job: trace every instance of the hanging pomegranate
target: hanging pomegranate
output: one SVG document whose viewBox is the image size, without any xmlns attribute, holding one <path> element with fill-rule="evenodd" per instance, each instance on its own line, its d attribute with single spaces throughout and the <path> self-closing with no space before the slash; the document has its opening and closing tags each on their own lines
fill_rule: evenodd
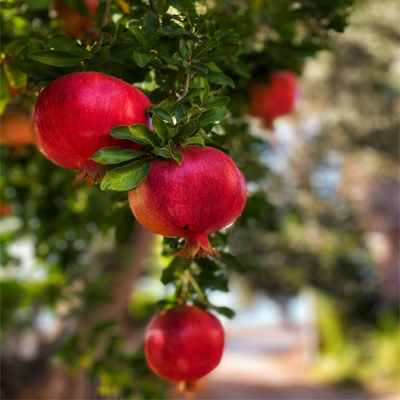
<svg viewBox="0 0 400 400">
<path fill-rule="evenodd" d="M 190 146 L 183 148 L 175 148 L 174 151 L 182 153 L 184 162 L 180 165 L 174 161 L 160 161 L 156 160 L 151 162 L 149 176 L 134 190 L 129 192 L 129 200 L 131 208 L 137 220 L 147 229 L 155 233 L 170 237 L 183 237 L 185 241 L 185 247 L 178 255 L 189 257 L 211 255 L 218 256 L 218 254 L 210 245 L 208 235 L 229 225 L 239 217 L 245 205 L 247 197 L 246 183 L 243 176 L 229 156 L 219 150 L 209 147 L 202 149 L 196 146 Z"/>
<path fill-rule="evenodd" d="M 89 184 L 102 178 L 106 171 L 105 167 L 90 159 L 94 152 L 103 147 L 112 146 L 137 149 L 142 147 L 128 140 L 119 140 L 112 138 L 109 134 L 109 130 L 115 125 L 149 124 L 149 119 L 147 115 L 147 107 L 151 104 L 149 99 L 137 88 L 121 80 L 111 76 L 95 72 L 80 72 L 64 76 L 49 84 L 40 94 L 36 102 L 34 115 L 36 140 L 38 146 L 47 158 L 56 163 L 67 168 L 79 170 L 78 180 L 89 179 Z"/>
<path fill-rule="evenodd" d="M 195 306 L 180 305 L 161 312 L 154 317 L 147 329 L 145 335 L 145 353 L 148 364 L 154 372 L 165 379 L 176 381 L 192 381 L 202 378 L 218 366 L 223 353 L 224 343 L 224 332 L 221 324 L 218 319 L 209 313 Z"/>
</svg>

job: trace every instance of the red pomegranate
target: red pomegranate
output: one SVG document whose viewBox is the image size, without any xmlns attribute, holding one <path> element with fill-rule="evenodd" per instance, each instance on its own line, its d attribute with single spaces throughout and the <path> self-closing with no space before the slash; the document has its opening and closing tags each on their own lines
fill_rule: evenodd
<svg viewBox="0 0 400 400">
<path fill-rule="evenodd" d="M 224 332 L 221 324 L 218 319 L 206 311 L 194 306 L 181 305 L 161 312 L 154 317 L 147 329 L 145 335 L 145 353 L 148 364 L 155 373 L 166 379 L 174 381 L 192 381 L 202 378 L 216 368 L 221 359 L 224 346 Z"/>
<path fill-rule="evenodd" d="M 289 114 L 294 110 L 298 90 L 297 79 L 295 75 L 289 71 L 280 71 L 272 73 L 269 77 L 270 81 L 269 85 L 255 83 L 251 85 L 249 91 L 251 106 L 249 114 L 263 119 L 267 128 L 272 129 L 273 127 L 273 121 L 278 117 Z"/>
<path fill-rule="evenodd" d="M 83 40 L 85 43 L 89 43 L 98 36 L 98 32 L 92 20 L 80 14 L 66 2 L 62 0 L 56 0 L 54 3 L 54 8 L 57 13 L 57 19 L 63 22 L 63 29 L 66 34 L 75 38 Z M 97 7 L 98 9 L 99 0 L 84 0 L 84 5 L 93 17 L 96 17 Z"/>
<path fill-rule="evenodd" d="M 189 257 L 199 256 L 203 257 L 207 254 L 218 256 L 218 254 L 211 246 L 208 239 L 208 235 L 227 226 L 237 219 L 245 205 L 247 196 L 246 183 L 243 176 L 230 157 L 217 149 L 206 147 L 203 150 L 196 146 L 189 146 L 184 148 L 177 148 L 173 150 L 183 154 L 183 163 L 180 165 L 173 160 L 163 161 L 156 160 L 151 162 L 149 176 L 134 190 L 129 192 L 129 200 L 131 208 L 137 220 L 147 229 L 155 233 L 170 237 L 183 237 L 185 241 L 185 247 L 178 255 Z"/>
<path fill-rule="evenodd" d="M 6 110 L 6 111 L 0 118 L 0 144 L 7 145 L 15 148 L 19 148 L 25 145 L 34 143 L 33 128 L 33 121 L 31 112 L 20 107 L 14 106 Z"/>
<path fill-rule="evenodd" d="M 34 115 L 36 140 L 39 149 L 52 161 L 67 168 L 79 170 L 78 179 L 89 179 L 95 181 L 104 175 L 105 167 L 101 166 L 90 159 L 94 152 L 101 148 L 108 146 L 114 146 L 137 149 L 141 147 L 128 140 L 118 140 L 111 137 L 109 132 L 112 127 L 118 125 L 127 125 L 139 123 L 148 124 L 147 107 L 151 104 L 149 99 L 137 88 L 121 80 L 111 76 L 95 72 L 80 72 L 64 76 L 49 84 L 40 94 L 36 102 Z"/>
</svg>

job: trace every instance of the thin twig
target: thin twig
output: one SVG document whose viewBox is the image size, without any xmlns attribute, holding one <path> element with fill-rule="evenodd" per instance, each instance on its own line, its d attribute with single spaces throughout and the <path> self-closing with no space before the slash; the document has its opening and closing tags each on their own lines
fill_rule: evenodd
<svg viewBox="0 0 400 400">
<path fill-rule="evenodd" d="M 160 27 L 159 14 L 155 4 L 154 0 L 149 0 L 150 4 L 151 7 L 153 12 L 156 14 L 157 18 L 157 25 L 158 29 Z"/>
<path fill-rule="evenodd" d="M 164 13 L 166 14 L 162 14 L 162 15 L 171 19 L 174 19 L 178 21 L 183 22 L 183 20 L 182 20 L 178 17 L 170 14 Z"/>
<path fill-rule="evenodd" d="M 110 17 L 110 12 L 111 0 L 106 0 L 106 7 L 104 16 L 100 29 L 107 25 L 109 23 Z M 103 40 L 104 34 L 101 30 L 100 32 L 98 40 L 98 41 L 95 48 L 95 52 L 99 51 L 101 49 Z"/>
</svg>

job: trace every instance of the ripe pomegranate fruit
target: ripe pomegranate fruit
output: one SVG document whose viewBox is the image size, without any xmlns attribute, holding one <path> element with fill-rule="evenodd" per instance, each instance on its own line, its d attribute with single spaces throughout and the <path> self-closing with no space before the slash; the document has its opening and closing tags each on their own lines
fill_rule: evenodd
<svg viewBox="0 0 400 400">
<path fill-rule="evenodd" d="M 54 3 L 54 9 L 57 13 L 56 19 L 63 21 L 63 26 L 64 32 L 68 35 L 81 40 L 88 44 L 98 36 L 98 32 L 92 20 L 80 14 L 66 2 L 61 0 L 56 0 Z M 83 3 L 93 17 L 96 17 L 97 7 L 98 9 L 99 0 L 84 0 Z"/>
<path fill-rule="evenodd" d="M 25 145 L 34 143 L 33 128 L 33 120 L 30 112 L 20 107 L 15 106 L 7 109 L 4 114 L 0 118 L 0 144 L 7 145 L 15 148 L 19 148 Z"/>
<path fill-rule="evenodd" d="M 149 176 L 134 190 L 129 192 L 129 200 L 132 211 L 138 221 L 147 229 L 155 233 L 171 237 L 182 237 L 186 240 L 184 250 L 176 254 L 188 257 L 211 255 L 219 256 L 209 243 L 208 235 L 227 226 L 237 219 L 245 205 L 247 197 L 246 183 L 243 176 L 230 157 L 218 150 L 207 146 L 203 150 L 196 146 L 189 146 L 184 148 L 175 148 L 174 151 L 182 153 L 184 158 L 181 165 L 172 160 L 164 161 L 155 160 L 151 162 Z"/>
<path fill-rule="evenodd" d="M 249 92 L 251 104 L 249 114 L 263 119 L 266 127 L 273 130 L 273 121 L 278 117 L 291 113 L 294 109 L 298 91 L 297 78 L 291 71 L 281 71 L 272 73 L 269 77 L 270 81 L 269 85 L 255 83 L 250 86 Z"/>
<path fill-rule="evenodd" d="M 2 200 L 1 199 L 0 206 L 0 218 L 3 218 L 8 216 L 12 214 L 13 211 L 11 207 L 6 201 Z"/>
<path fill-rule="evenodd" d="M 145 353 L 148 364 L 155 373 L 166 379 L 174 381 L 192 381 L 202 378 L 216 368 L 221 359 L 224 346 L 224 332 L 221 324 L 218 319 L 209 313 L 195 306 L 180 305 L 161 312 L 154 317 L 147 329 L 145 335 Z"/>
<path fill-rule="evenodd" d="M 119 140 L 112 138 L 109 134 L 110 129 L 114 126 L 140 123 L 148 125 L 147 107 L 151 104 L 149 99 L 137 88 L 121 80 L 111 76 L 95 72 L 80 72 L 64 76 L 49 84 L 40 94 L 36 102 L 34 115 L 36 140 L 38 146 L 47 158 L 56 163 L 67 168 L 79 170 L 78 180 L 88 179 L 90 183 L 102 178 L 106 168 L 90 159 L 94 152 L 101 148 L 108 146 L 114 146 L 137 149 L 143 148 L 128 140 Z"/>
</svg>

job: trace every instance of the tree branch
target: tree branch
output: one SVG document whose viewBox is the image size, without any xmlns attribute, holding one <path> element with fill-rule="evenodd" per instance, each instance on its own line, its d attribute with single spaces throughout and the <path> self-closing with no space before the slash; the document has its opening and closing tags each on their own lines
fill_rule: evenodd
<svg viewBox="0 0 400 400">
<path fill-rule="evenodd" d="M 151 7 L 153 12 L 156 14 L 157 18 L 157 27 L 160 27 L 159 14 L 155 4 L 154 0 L 149 0 L 150 4 Z"/>
<path fill-rule="evenodd" d="M 183 87 L 182 98 L 184 98 L 188 92 L 190 77 L 189 73 L 188 75 L 187 73 L 184 78 Z"/>
<path fill-rule="evenodd" d="M 110 19 L 110 12 L 111 0 L 106 0 L 106 7 L 104 16 L 100 29 L 107 25 L 109 23 Z M 101 49 L 104 36 L 104 34 L 101 30 L 100 32 L 98 40 L 98 41 L 95 48 L 95 52 L 99 51 Z"/>
</svg>

